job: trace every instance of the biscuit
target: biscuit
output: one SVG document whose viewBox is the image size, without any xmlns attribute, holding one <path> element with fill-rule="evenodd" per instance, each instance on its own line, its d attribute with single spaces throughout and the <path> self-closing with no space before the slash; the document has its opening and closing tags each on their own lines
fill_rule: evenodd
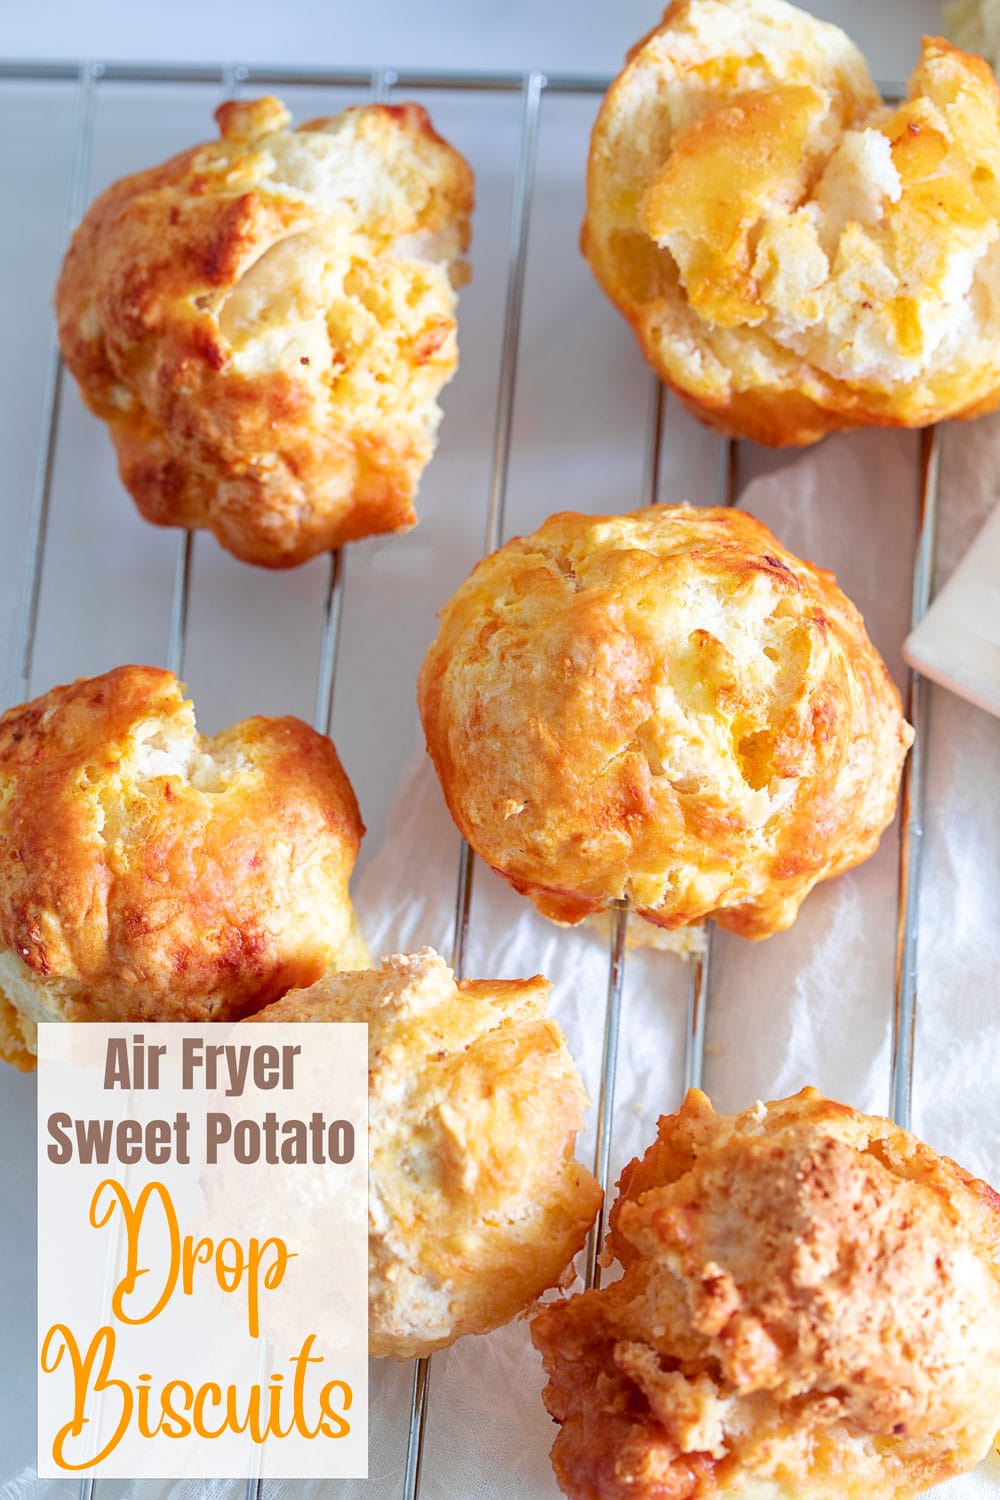
<svg viewBox="0 0 1000 1500">
<path fill-rule="evenodd" d="M 561 1428 L 552 1453 L 560 1488 L 579 1500 L 700 1500 L 722 1495 L 825 1500 L 901 1500 L 972 1467 L 986 1454 L 1000 1418 L 1000 1196 L 885 1119 L 860 1114 L 807 1088 L 795 1097 L 732 1116 L 717 1116 L 704 1094 L 692 1089 L 679 1113 L 660 1119 L 656 1143 L 624 1172 L 610 1222 L 609 1247 L 625 1268 L 620 1281 L 544 1309 L 531 1329 L 549 1376 L 544 1403 Z"/>
<path fill-rule="evenodd" d="M 780 0 L 676 0 L 657 29 L 637 45 L 604 101 L 592 137 L 582 246 L 600 285 L 632 325 L 646 359 L 696 414 L 723 432 L 777 446 L 810 443 L 832 430 L 868 425 L 919 427 L 944 418 L 975 416 L 1000 402 L 1000 92 L 987 64 L 935 38 L 927 38 L 905 102 L 895 109 L 883 105 L 860 52 L 841 31 Z"/>
<path fill-rule="evenodd" d="M 752 516 L 730 509 L 651 508 L 622 516 L 557 515 L 484 560 L 441 612 L 439 631 L 420 670 L 419 704 L 427 741 L 454 822 L 477 853 L 551 918 L 572 923 L 623 898 L 656 925 L 673 929 L 709 916 L 744 937 L 761 938 L 790 925 L 810 888 L 868 858 L 894 813 L 903 758 L 913 735 L 901 715 L 899 697 L 854 608 L 827 573 L 794 557 Z"/>
<path fill-rule="evenodd" d="M 332 964 L 364 962 L 347 888 L 363 829 L 353 791 L 330 742 L 296 718 L 251 718 L 209 739 L 196 733 L 194 711 L 171 672 L 130 665 L 59 688 L 0 716 L 0 1054 L 20 1067 L 33 1065 L 37 1021 L 207 1021 L 239 1018 L 298 985 L 312 983 Z"/>
<path fill-rule="evenodd" d="M 89 407 L 110 426 L 123 481 L 147 521 L 210 530 L 238 559 L 270 567 L 287 567 L 360 536 L 407 529 L 415 523 L 414 496 L 442 415 L 435 399 L 457 365 L 454 282 L 462 280 L 472 204 L 472 174 L 463 158 L 435 134 L 425 111 L 415 104 L 366 106 L 289 131 L 289 114 L 276 98 L 226 103 L 215 111 L 222 137 L 114 184 L 92 205 L 72 240 L 56 293 L 60 347 Z"/>
<path fill-rule="evenodd" d="M 377 972 L 329 975 L 311 988 L 288 995 L 251 1020 L 367 1022 L 369 1041 L 369 1353 L 406 1360 L 445 1347 L 464 1334 L 489 1332 L 519 1314 L 547 1288 L 563 1280 L 598 1211 L 602 1192 L 589 1172 L 572 1159 L 575 1138 L 588 1101 L 559 1026 L 544 1015 L 549 985 L 540 975 L 524 981 L 456 981 L 444 961 L 430 949 L 389 958 Z"/>
</svg>

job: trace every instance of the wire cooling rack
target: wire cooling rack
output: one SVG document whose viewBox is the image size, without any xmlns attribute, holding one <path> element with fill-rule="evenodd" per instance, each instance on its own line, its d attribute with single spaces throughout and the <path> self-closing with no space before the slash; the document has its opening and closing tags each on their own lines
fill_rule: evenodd
<svg viewBox="0 0 1000 1500">
<path fill-rule="evenodd" d="M 363 91 L 373 101 L 386 101 L 394 91 L 459 91 L 474 98 L 490 94 L 514 95 L 519 103 L 506 270 L 506 284 L 483 549 L 486 554 L 503 543 L 536 160 L 544 99 L 553 96 L 600 96 L 609 84 L 605 77 L 552 74 L 481 74 L 382 69 L 369 73 L 312 68 L 241 66 L 157 66 L 138 63 L 0 63 L 0 85 L 58 84 L 75 90 L 75 117 L 63 229 L 64 246 L 87 204 L 96 100 L 101 87 L 112 82 L 140 85 L 208 85 L 227 98 L 243 89 L 306 87 Z M 905 686 L 905 712 L 916 733 L 904 773 L 899 827 L 896 944 L 889 1109 L 899 1125 L 910 1127 L 917 987 L 917 915 L 925 773 L 926 684 L 911 670 Z M 53 332 L 42 398 L 41 433 L 31 505 L 27 557 L 9 699 L 18 703 L 30 694 L 63 395 L 63 373 Z M 594 1170 L 604 1189 L 608 1189 L 623 987 L 627 960 L 627 907 L 618 902 L 611 924 Z M 910 621 L 916 625 L 928 607 L 933 569 L 941 435 L 936 428 L 921 434 L 916 484 L 916 531 Z M 330 554 L 322 604 L 314 725 L 329 733 L 332 719 L 345 578 L 342 553 Z M 706 1023 L 712 992 L 712 935 L 709 927 L 703 952 L 690 962 L 683 1073 L 685 1088 L 701 1086 L 704 1068 Z M 405 1464 L 397 1488 L 402 1500 L 419 1500 L 434 1361 L 424 1358 L 414 1364 Z M 165 664 L 181 677 L 185 669 L 194 534 L 180 533 L 174 564 Z M 658 502 L 667 394 L 655 378 L 650 380 L 641 504 Z M 463 843 L 458 863 L 451 959 L 457 977 L 464 977 L 475 868 L 475 857 Z M 719 439 L 715 504 L 734 505 L 739 498 L 743 444 Z M 598 1253 L 604 1230 L 603 1211 L 586 1248 L 584 1278 L 588 1287 L 600 1283 Z M 269 1481 L 251 1478 L 246 1485 L 247 1500 L 265 1500 Z M 103 1486 L 91 1476 L 80 1481 L 80 1500 L 96 1500 Z"/>
</svg>

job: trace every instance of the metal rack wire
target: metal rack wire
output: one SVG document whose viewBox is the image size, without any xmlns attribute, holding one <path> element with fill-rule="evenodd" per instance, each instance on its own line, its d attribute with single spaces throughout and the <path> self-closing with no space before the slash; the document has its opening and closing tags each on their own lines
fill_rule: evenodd
<svg viewBox="0 0 1000 1500">
<path fill-rule="evenodd" d="M 571 75 L 454 73 L 383 69 L 371 73 L 317 68 L 79 63 L 0 63 L 0 81 L 76 83 L 76 117 L 64 217 L 64 245 L 84 209 L 93 137 L 95 95 L 102 82 L 217 85 L 226 96 L 245 85 L 275 87 L 299 85 L 366 90 L 374 100 L 386 100 L 394 88 L 516 94 L 521 104 L 509 237 L 506 295 L 483 552 L 493 552 L 503 540 L 529 229 L 541 113 L 545 95 L 598 95 L 606 89 L 609 78 Z M 904 1128 L 910 1124 L 917 985 L 917 920 L 925 772 L 926 685 L 911 670 L 906 690 L 906 713 L 917 734 L 903 779 L 898 862 L 898 908 L 890 1090 L 890 1112 Z M 32 497 L 28 555 L 11 683 L 11 701 L 21 701 L 29 692 L 58 435 L 63 376 L 53 333 L 43 394 L 41 436 Z M 627 957 L 627 905 L 618 902 L 611 927 L 594 1171 L 604 1190 L 609 1186 L 614 1093 Z M 917 530 L 910 619 L 916 625 L 928 607 L 932 577 L 941 446 L 939 431 L 922 434 L 917 482 Z M 343 556 L 332 553 L 320 620 L 320 656 L 313 723 L 328 732 L 333 706 L 344 583 Z M 684 1087 L 700 1086 L 704 1069 L 706 1025 L 711 995 L 711 931 L 702 954 L 691 961 L 685 1034 Z M 403 1500 L 419 1500 L 431 1390 L 431 1359 L 415 1362 L 405 1464 L 400 1491 Z M 183 672 L 195 538 L 183 532 L 177 544 L 165 661 L 178 676 Z M 666 396 L 655 377 L 650 386 L 641 503 L 657 503 Z M 463 843 L 458 867 L 451 960 L 457 977 L 464 975 L 475 864 L 471 850 Z M 738 503 L 740 444 L 720 439 L 716 504 Z M 585 1284 L 599 1284 L 603 1213 L 589 1239 L 585 1257 Z M 79 1500 L 96 1500 L 97 1480 L 82 1479 Z M 247 1480 L 247 1500 L 262 1500 L 264 1481 Z"/>
</svg>

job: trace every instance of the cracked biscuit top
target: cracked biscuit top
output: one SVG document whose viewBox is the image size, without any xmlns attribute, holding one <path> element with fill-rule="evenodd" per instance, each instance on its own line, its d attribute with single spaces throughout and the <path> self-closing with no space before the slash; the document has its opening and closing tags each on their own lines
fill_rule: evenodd
<svg viewBox="0 0 1000 1500">
<path fill-rule="evenodd" d="M 52 691 L 0 717 L 0 1054 L 22 1066 L 32 1066 L 37 1021 L 197 1021 L 233 1019 L 267 1004 L 293 986 L 311 983 L 332 963 L 357 967 L 367 960 L 353 923 L 348 884 L 363 829 L 352 788 L 329 741 L 297 719 L 254 717 L 209 738 L 197 734 L 193 711 L 172 673 L 129 665 Z"/>
<path fill-rule="evenodd" d="M 428 1354 L 467 1334 L 488 1332 L 519 1314 L 547 1288 L 561 1282 L 597 1214 L 602 1192 L 592 1176 L 572 1155 L 588 1101 L 560 1027 L 545 1015 L 549 986 L 545 979 L 457 981 L 440 956 L 429 950 L 386 958 L 377 972 L 332 974 L 307 990 L 294 992 L 252 1019 L 263 1022 L 365 1022 L 369 1030 L 369 1344 L 371 1355 L 407 1359 Z"/>
<path fill-rule="evenodd" d="M 718 1116 L 703 1093 L 691 1090 L 680 1112 L 660 1119 L 656 1143 L 624 1170 L 610 1220 L 609 1249 L 625 1268 L 622 1280 L 544 1310 L 532 1327 L 549 1379 L 544 1403 L 561 1428 L 551 1456 L 561 1488 L 575 1500 L 750 1500 L 902 1500 L 973 1466 L 986 1454 L 1000 1420 L 1000 1196 L 887 1120 L 865 1115 L 810 1090 L 733 1116 Z"/>
<path fill-rule="evenodd" d="M 632 325 L 646 358 L 697 414 L 726 432 L 775 445 L 811 442 L 831 430 L 868 424 L 916 426 L 991 409 L 1000 399 L 1000 91 L 985 61 L 928 37 L 904 103 L 884 106 L 860 52 L 840 30 L 780 0 L 675 0 L 653 32 L 638 44 L 606 97 L 592 136 L 583 249 L 600 284 Z"/>
<path fill-rule="evenodd" d="M 911 739 L 897 693 L 854 608 L 827 573 L 789 554 L 760 522 L 740 510 L 656 506 L 624 516 L 557 515 L 481 562 L 441 613 L 439 631 L 420 672 L 419 701 L 427 742 L 453 817 L 472 848 L 547 915 L 571 923 L 622 898 L 653 922 L 672 929 L 713 915 L 723 926 L 756 939 L 788 926 L 812 885 L 856 865 L 872 853 L 895 808 L 902 762 Z"/>
<path fill-rule="evenodd" d="M 109 424 L 123 480 L 145 518 L 159 524 L 209 528 L 237 558 L 282 568 L 363 535 L 404 530 L 416 522 L 412 502 L 441 418 L 436 396 L 457 365 L 454 285 L 462 279 L 472 205 L 472 174 L 464 159 L 434 133 L 425 110 L 414 104 L 366 106 L 290 131 L 288 111 L 274 98 L 225 103 L 216 112 L 222 137 L 114 184 L 93 204 L 72 239 L 56 294 L 61 350 L 90 408 Z"/>
</svg>

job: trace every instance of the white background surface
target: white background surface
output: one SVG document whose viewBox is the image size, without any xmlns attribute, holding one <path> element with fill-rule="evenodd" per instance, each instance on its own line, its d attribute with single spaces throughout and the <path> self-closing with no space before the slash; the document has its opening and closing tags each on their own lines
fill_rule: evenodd
<svg viewBox="0 0 1000 1500">
<path fill-rule="evenodd" d="M 334 0 L 293 0 L 280 7 L 270 0 L 174 0 L 169 6 L 134 0 L 103 0 L 83 5 L 74 0 L 45 0 L 39 4 L 7 5 L 0 42 L 4 55 L 23 57 L 116 58 L 174 60 L 266 61 L 341 66 L 409 65 L 442 68 L 587 70 L 616 72 L 627 49 L 656 22 L 663 7 L 645 0 L 579 3 L 575 0 L 392 0 L 363 4 Z M 882 80 L 904 76 L 915 59 L 921 30 L 936 31 L 940 25 L 936 0 L 816 0 L 807 8 L 846 27 L 866 51 L 873 73 Z"/>
<path fill-rule="evenodd" d="M 472 285 L 461 298 L 461 372 L 446 394 L 441 446 L 417 501 L 422 523 L 409 537 L 357 544 L 350 552 L 333 732 L 369 824 L 358 900 L 375 947 L 434 943 L 448 953 L 457 840 L 425 771 L 405 792 L 392 846 L 383 844 L 389 805 L 419 739 L 412 684 L 438 608 L 480 553 L 489 483 L 517 99 L 429 97 L 436 125 L 468 155 L 478 173 Z M 8 56 L 118 57 L 366 65 L 615 71 L 627 46 L 657 19 L 655 5 L 424 4 L 357 7 L 310 4 L 42 5 L 5 13 L 0 40 Z M 640 503 L 648 377 L 626 328 L 599 295 L 576 251 L 587 133 L 597 102 L 573 98 L 544 102 L 506 532 L 527 530 L 555 509 L 622 510 Z M 764 945 L 719 944 L 710 1025 L 709 1089 L 725 1109 L 813 1082 L 863 1108 L 885 1108 L 894 929 L 895 844 L 888 836 L 875 862 L 812 897 L 793 933 Z M 928 826 L 928 878 L 916 1098 L 918 1129 L 979 1172 L 1000 1175 L 995 1030 L 1000 732 L 982 713 L 936 693 Z M 127 660 L 164 660 L 175 540 L 139 522 L 117 481 L 107 438 L 70 389 L 64 397 L 33 690 Z M 0 240 L 0 307 L 6 356 L 0 363 L 0 646 L 5 683 L 11 666 L 73 112 L 71 89 L 0 85 L 0 201 L 8 205 Z M 822 445 L 792 490 L 773 486 L 754 501 L 788 544 L 833 568 L 862 608 L 897 680 L 906 621 L 915 439 L 874 433 Z M 206 731 L 253 712 L 312 714 L 324 563 L 277 576 L 242 568 L 204 537 L 196 550 L 186 677 Z M 543 1454 L 550 1437 L 520 1326 L 487 1340 L 469 1341 L 436 1363 L 425 1495 L 552 1496 Z M 5 1397 L 0 1407 L 0 1481 L 17 1477 L 33 1457 L 33 1082 L 6 1069 L 0 1079 L 0 1181 Z M 502 887 L 479 873 L 470 972 L 499 972 L 522 961 L 556 980 L 556 1004 L 595 1098 L 601 1024 L 603 952 L 594 938 L 557 938 Z M 631 964 L 615 1167 L 651 1138 L 656 1114 L 677 1103 L 686 973 L 672 961 L 646 956 Z M 102 88 L 89 191 L 207 135 L 216 89 Z M 938 25 L 934 0 L 829 0 L 812 8 L 849 26 L 882 80 L 903 77 L 915 58 L 920 30 Z M 952 566 L 992 497 L 998 427 L 984 422 L 948 449 L 942 558 Z M 714 494 L 718 443 L 669 405 L 661 498 L 705 502 Z M 381 1425 L 366 1500 L 399 1493 L 410 1372 L 386 1367 L 375 1382 L 373 1417 Z M 312 89 L 288 92 L 297 119 L 352 101 Z M 745 453 L 744 472 L 789 471 L 790 459 Z M 507 1405 L 482 1395 L 506 1386 Z"/>
</svg>

